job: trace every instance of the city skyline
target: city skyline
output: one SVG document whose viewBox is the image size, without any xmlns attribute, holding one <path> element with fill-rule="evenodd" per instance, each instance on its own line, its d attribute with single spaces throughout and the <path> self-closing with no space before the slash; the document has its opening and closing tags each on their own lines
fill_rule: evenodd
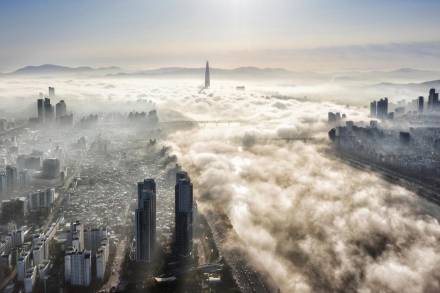
<svg viewBox="0 0 440 293">
<path fill-rule="evenodd" d="M 0 292 L 126 292 L 263 293 L 362 292 L 419 293 L 440 292 L 440 150 L 440 68 L 440 0 L 272 0 L 119 0 L 31 1 L 0 1 Z"/>
<path fill-rule="evenodd" d="M 292 70 L 308 70 L 323 71 L 347 69 L 385 69 L 405 67 L 414 67 L 432 69 L 440 66 L 440 39 L 436 30 L 440 22 L 436 12 L 440 9 L 440 2 L 429 0 L 418 1 L 396 0 L 384 2 L 375 0 L 364 3 L 340 0 L 330 2 L 321 0 L 309 1 L 251 1 L 247 0 L 209 1 L 191 0 L 181 1 L 169 0 L 158 3 L 151 1 L 77 1 L 73 2 L 44 0 L 36 2 L 17 1 L 0 3 L 0 58 L 5 61 L 0 65 L 0 72 L 10 71 L 22 66 L 48 63 L 75 66 L 87 65 L 100 67 L 112 65 L 136 69 L 172 66 L 196 66 L 205 59 L 214 60 L 218 67 L 233 67 L 251 65 L 263 67 L 281 67 Z"/>
</svg>

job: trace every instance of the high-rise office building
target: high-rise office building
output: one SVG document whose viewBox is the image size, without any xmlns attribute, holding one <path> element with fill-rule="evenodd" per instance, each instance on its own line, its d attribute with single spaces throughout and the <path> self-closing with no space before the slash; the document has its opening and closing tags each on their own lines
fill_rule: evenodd
<svg viewBox="0 0 440 293">
<path fill-rule="evenodd" d="M 175 241 L 177 253 L 180 255 L 187 256 L 191 254 L 192 250 L 193 224 L 193 186 L 187 173 L 185 172 L 179 172 L 176 174 L 175 197 Z"/>
<path fill-rule="evenodd" d="M 57 119 L 65 115 L 66 115 L 66 102 L 65 104 L 64 100 L 59 101 L 56 105 L 56 117 Z"/>
<path fill-rule="evenodd" d="M 377 103 L 377 109 L 376 113 L 377 113 L 376 117 L 382 119 L 386 119 L 388 116 L 388 98 L 382 98 L 384 99 L 380 99 Z"/>
<path fill-rule="evenodd" d="M 431 88 L 429 92 L 428 102 L 427 106 L 428 110 L 432 111 L 438 108 L 439 102 L 438 93 L 436 93 L 434 88 Z"/>
<path fill-rule="evenodd" d="M 440 108 L 439 93 L 435 93 L 434 91 L 433 98 L 433 106 L 434 110 L 438 110 Z"/>
<path fill-rule="evenodd" d="M 136 261 L 151 262 L 155 246 L 156 236 L 156 185 L 154 179 L 148 179 L 138 183 L 138 207 L 135 212 L 136 230 Z"/>
<path fill-rule="evenodd" d="M 205 88 L 209 88 L 210 86 L 210 72 L 209 63 L 207 60 L 206 64 L 205 73 Z"/>
<path fill-rule="evenodd" d="M 60 174 L 60 170 L 61 166 L 60 160 L 56 158 L 48 158 L 44 160 L 43 159 L 42 168 L 42 175 L 44 178 L 51 179 L 57 178 Z"/>
<path fill-rule="evenodd" d="M 45 98 L 44 101 L 44 119 L 46 122 L 51 121 L 53 120 L 54 116 L 54 108 L 51 104 L 51 102 L 49 98 Z"/>
<path fill-rule="evenodd" d="M 37 107 L 38 121 L 40 122 L 44 122 L 44 118 L 45 114 L 44 109 L 44 99 L 41 98 L 37 100 Z"/>
<path fill-rule="evenodd" d="M 370 103 L 370 117 L 372 117 L 373 118 L 377 116 L 377 103 L 378 102 L 374 101 Z"/>
<path fill-rule="evenodd" d="M 419 112 L 423 112 L 424 108 L 424 98 L 425 97 L 421 96 L 418 99 L 418 110 Z"/>
<path fill-rule="evenodd" d="M 55 97 L 55 88 L 53 87 L 48 87 L 48 89 L 49 97 L 51 98 Z"/>
</svg>

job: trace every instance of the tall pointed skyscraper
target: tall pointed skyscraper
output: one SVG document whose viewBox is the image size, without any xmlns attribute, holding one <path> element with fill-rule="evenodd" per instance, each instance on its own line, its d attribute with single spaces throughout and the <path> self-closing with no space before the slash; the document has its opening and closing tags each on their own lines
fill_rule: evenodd
<svg viewBox="0 0 440 293">
<path fill-rule="evenodd" d="M 209 63 L 207 60 L 206 64 L 205 75 L 205 88 L 209 88 L 210 86 L 210 74 Z"/>
</svg>

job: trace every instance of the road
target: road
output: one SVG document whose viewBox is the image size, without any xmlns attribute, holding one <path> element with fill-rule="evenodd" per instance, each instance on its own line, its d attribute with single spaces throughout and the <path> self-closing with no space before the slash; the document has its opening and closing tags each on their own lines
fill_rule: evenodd
<svg viewBox="0 0 440 293">
<path fill-rule="evenodd" d="M 10 276 L 8 276 L 3 280 L 2 281 L 0 285 L 0 291 L 1 293 L 3 289 L 8 285 L 10 281 L 14 279 L 16 277 L 17 273 L 16 269 L 15 269 L 8 275 Z"/>
<path fill-rule="evenodd" d="M 386 180 L 391 182 L 402 186 L 414 192 L 418 195 L 440 206 L 440 196 L 439 198 L 440 190 L 424 182 L 415 178 L 400 173 L 366 160 L 354 157 L 353 155 L 345 154 L 340 152 L 336 152 L 332 154 L 337 158 L 344 162 L 349 164 L 354 167 L 363 170 L 371 170 L 380 173 Z"/>
<path fill-rule="evenodd" d="M 127 240 L 123 238 L 118 244 L 116 251 L 115 257 L 110 269 L 110 276 L 108 280 L 102 287 L 100 291 L 103 290 L 109 292 L 112 287 L 117 287 L 120 281 L 120 271 L 124 260 L 126 248 L 127 246 Z"/>
<path fill-rule="evenodd" d="M 233 277 L 242 293 L 265 293 L 278 292 L 278 289 L 273 281 L 268 274 L 258 270 L 253 266 L 248 255 L 243 249 L 235 248 L 230 248 L 229 242 L 232 237 L 235 244 L 242 242 L 233 228 L 225 228 L 230 226 L 224 222 L 229 220 L 226 215 L 218 211 L 209 213 L 206 216 L 208 223 L 213 233 L 213 237 L 216 244 L 226 262 L 230 266 Z"/>
</svg>

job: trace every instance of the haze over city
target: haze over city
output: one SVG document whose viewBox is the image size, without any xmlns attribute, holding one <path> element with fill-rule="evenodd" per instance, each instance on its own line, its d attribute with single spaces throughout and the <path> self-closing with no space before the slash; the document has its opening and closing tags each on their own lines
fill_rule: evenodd
<svg viewBox="0 0 440 293">
<path fill-rule="evenodd" d="M 438 34 L 440 2 L 432 0 L 348 1 L 257 0 L 73 1 L 18 1 L 0 1 L 0 291 L 5 292 L 368 292 L 440 292 L 440 180 L 440 38 Z"/>
</svg>

